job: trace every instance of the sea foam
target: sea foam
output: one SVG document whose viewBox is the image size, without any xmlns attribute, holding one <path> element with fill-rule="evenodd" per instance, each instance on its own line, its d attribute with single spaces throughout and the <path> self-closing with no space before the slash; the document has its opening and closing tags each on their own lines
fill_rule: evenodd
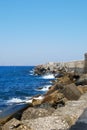
<svg viewBox="0 0 87 130">
<path fill-rule="evenodd" d="M 48 74 L 50 75 L 45 75 L 41 77 L 44 79 L 54 79 L 56 77 L 52 74 Z"/>
<path fill-rule="evenodd" d="M 13 98 L 9 100 L 8 99 L 7 104 L 19 103 L 22 103 L 26 101 L 19 98 Z"/>
</svg>

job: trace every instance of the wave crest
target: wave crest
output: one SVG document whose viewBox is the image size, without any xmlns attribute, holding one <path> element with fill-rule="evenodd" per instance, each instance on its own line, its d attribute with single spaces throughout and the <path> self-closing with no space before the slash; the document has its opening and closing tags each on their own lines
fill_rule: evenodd
<svg viewBox="0 0 87 130">
<path fill-rule="evenodd" d="M 48 74 L 50 75 L 45 75 L 41 77 L 44 79 L 54 79 L 56 77 L 52 74 Z"/>
<path fill-rule="evenodd" d="M 13 98 L 7 101 L 8 104 L 17 103 L 22 103 L 26 101 L 19 98 Z"/>
</svg>

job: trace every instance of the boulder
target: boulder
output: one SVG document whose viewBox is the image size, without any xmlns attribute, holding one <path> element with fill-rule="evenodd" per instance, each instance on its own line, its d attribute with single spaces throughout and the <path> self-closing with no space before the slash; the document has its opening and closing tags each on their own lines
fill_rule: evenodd
<svg viewBox="0 0 87 130">
<path fill-rule="evenodd" d="M 32 105 L 35 106 L 40 105 L 42 101 L 43 100 L 37 99 L 33 99 L 32 101 Z"/>
<path fill-rule="evenodd" d="M 0 124 L 5 124 L 6 122 L 14 117 L 18 119 L 20 119 L 21 115 L 24 110 L 30 106 L 30 104 L 28 103 L 25 103 L 21 104 L 15 104 L 10 106 L 6 109 L 0 113 Z"/>
<path fill-rule="evenodd" d="M 2 130 L 9 130 L 13 129 L 14 130 L 32 130 L 30 127 L 23 124 L 18 120 L 14 118 L 10 120 L 11 121 L 6 122 L 2 128 Z"/>
<path fill-rule="evenodd" d="M 74 83 L 71 84 L 63 86 L 63 90 L 62 88 L 61 93 L 63 93 L 64 96 L 69 100 L 78 100 L 82 94 L 79 90 Z"/>
<path fill-rule="evenodd" d="M 54 74 L 58 76 L 58 73 L 62 72 L 63 73 L 68 71 L 68 69 L 66 65 L 62 63 L 52 63 L 54 62 L 50 63 L 52 62 L 45 64 L 36 66 L 34 70 L 34 74 L 40 75 L 49 74 Z"/>
<path fill-rule="evenodd" d="M 46 108 L 46 109 L 38 107 L 38 108 L 31 107 L 29 108 L 23 112 L 21 119 L 22 120 L 26 120 L 35 119 L 41 117 L 43 117 L 51 115 L 54 111 L 54 109 L 49 107 L 50 108 Z"/>
<path fill-rule="evenodd" d="M 82 74 L 79 79 L 74 83 L 77 85 L 87 85 L 87 74 Z"/>
<path fill-rule="evenodd" d="M 52 86 L 50 88 L 46 94 L 45 95 L 51 94 L 52 93 L 56 90 L 60 90 L 63 89 L 63 86 L 73 83 L 74 83 L 77 77 L 74 77 L 76 76 L 70 73 L 68 73 L 63 76 L 64 77 L 57 78 L 55 84 Z"/>
<path fill-rule="evenodd" d="M 80 90 L 78 91 L 81 91 L 82 95 L 83 94 L 87 92 L 87 85 L 82 86 L 80 85 L 76 87 Z"/>
<path fill-rule="evenodd" d="M 66 101 L 64 96 L 63 93 L 59 93 L 59 91 L 57 90 L 52 93 L 45 96 L 42 102 L 42 104 L 45 103 L 49 103 L 53 108 L 57 108 L 59 106 L 64 106 L 65 105 L 65 101 Z"/>
</svg>

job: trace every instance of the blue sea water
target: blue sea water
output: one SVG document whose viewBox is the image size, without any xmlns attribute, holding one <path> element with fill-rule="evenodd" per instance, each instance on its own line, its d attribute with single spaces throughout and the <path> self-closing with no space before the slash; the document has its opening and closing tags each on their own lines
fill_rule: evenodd
<svg viewBox="0 0 87 130">
<path fill-rule="evenodd" d="M 40 94 L 44 94 L 48 88 L 51 84 L 50 80 L 51 81 L 52 80 L 50 76 L 48 77 L 45 76 L 45 77 L 38 76 L 33 74 L 33 72 L 34 66 L 0 66 L 0 111 L 4 110 L 5 109 L 10 105 L 13 105 L 15 103 L 20 103 L 30 99 L 33 96 Z M 39 91 L 38 90 L 39 87 L 43 87 L 43 89 Z"/>
</svg>

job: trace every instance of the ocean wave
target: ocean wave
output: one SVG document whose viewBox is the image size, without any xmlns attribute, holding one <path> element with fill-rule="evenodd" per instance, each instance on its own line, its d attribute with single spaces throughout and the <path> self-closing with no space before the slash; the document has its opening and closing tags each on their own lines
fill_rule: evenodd
<svg viewBox="0 0 87 130">
<path fill-rule="evenodd" d="M 46 86 L 36 89 L 39 91 L 48 91 L 51 86 L 52 85 L 44 85 Z"/>
<path fill-rule="evenodd" d="M 39 96 L 37 97 L 32 98 L 35 99 L 39 99 L 40 100 L 44 98 L 43 96 Z"/>
<path fill-rule="evenodd" d="M 27 103 L 32 103 L 32 100 L 34 99 L 30 99 L 25 101 Z"/>
<path fill-rule="evenodd" d="M 22 103 L 26 101 L 27 100 L 23 100 L 19 98 L 13 98 L 9 100 L 8 99 L 7 104 L 19 103 Z"/>
<path fill-rule="evenodd" d="M 41 77 L 44 79 L 54 79 L 56 77 L 52 74 L 48 74 L 50 75 L 45 75 Z"/>
<path fill-rule="evenodd" d="M 34 70 L 30 70 L 29 72 L 30 74 L 28 75 L 34 75 Z"/>
<path fill-rule="evenodd" d="M 13 98 L 7 101 L 7 104 L 11 105 L 15 103 L 32 103 L 32 99 L 33 101 L 32 97 L 26 97 L 25 100 L 18 98 Z"/>
<path fill-rule="evenodd" d="M 27 100 L 26 99 L 26 103 L 32 103 L 33 98 L 34 99 L 39 100 L 37 99 L 41 100 L 45 97 L 42 96 L 37 96 L 39 97 L 32 97 L 31 99 Z"/>
</svg>

